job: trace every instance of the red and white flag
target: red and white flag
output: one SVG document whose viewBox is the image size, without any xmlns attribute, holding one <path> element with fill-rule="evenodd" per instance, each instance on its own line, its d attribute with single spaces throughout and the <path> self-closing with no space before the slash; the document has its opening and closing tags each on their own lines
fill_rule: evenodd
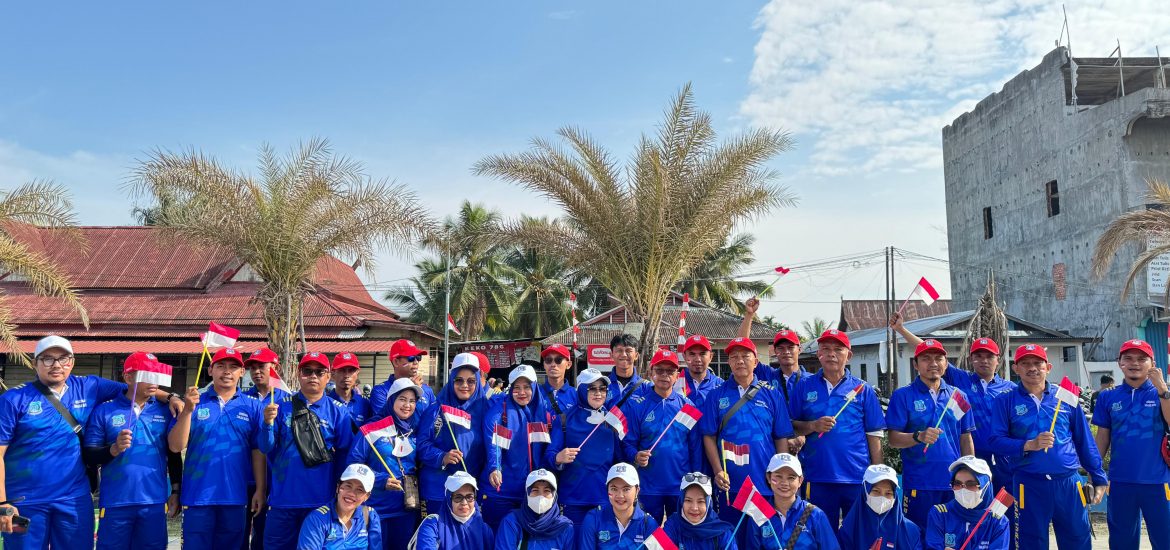
<svg viewBox="0 0 1170 550">
<path fill-rule="evenodd" d="M 471 430 L 471 414 L 458 408 L 445 405 L 441 405 L 441 410 L 445 420 L 449 423 L 459 425 L 466 429 Z"/>
<path fill-rule="evenodd" d="M 946 406 L 956 420 L 960 420 L 966 413 L 970 411 L 971 406 L 958 390 L 953 390 Z"/>
<path fill-rule="evenodd" d="M 750 477 L 745 477 L 745 482 L 741 485 L 732 507 L 751 517 L 757 526 L 761 526 L 776 514 L 775 508 L 756 488 Z"/>
<path fill-rule="evenodd" d="M 912 293 L 912 296 L 917 296 L 924 304 L 929 306 L 939 299 L 940 295 L 926 278 L 922 277 Z"/>
<path fill-rule="evenodd" d="M 686 339 L 685 331 L 686 323 L 686 318 L 689 311 L 689 293 L 684 293 L 682 309 L 680 314 L 677 344 L 680 348 L 685 343 Z"/>
<path fill-rule="evenodd" d="M 687 404 L 677 413 L 673 420 L 675 422 L 685 426 L 689 430 L 694 427 L 702 416 L 702 414 L 700 410 L 692 405 Z"/>
<path fill-rule="evenodd" d="M 662 527 L 658 527 L 650 536 L 644 540 L 643 545 L 650 550 L 678 550 L 678 546 L 671 540 Z"/>
<path fill-rule="evenodd" d="M 211 322 L 207 332 L 203 334 L 201 339 L 206 347 L 211 348 L 229 348 L 234 347 L 240 335 L 240 331 L 230 327 L 213 322 Z"/>
<path fill-rule="evenodd" d="M 1075 407 L 1079 406 L 1079 402 L 1080 388 L 1075 384 L 1066 376 L 1062 380 L 1057 389 L 1055 398 L 1069 406 Z"/>
<path fill-rule="evenodd" d="M 140 365 L 135 371 L 136 382 L 141 383 L 156 384 L 162 386 L 170 386 L 172 381 L 172 367 L 156 360 Z M 148 354 L 147 356 L 153 359 L 153 355 Z"/>
<path fill-rule="evenodd" d="M 461 332 L 459 331 L 455 322 L 451 315 L 447 315 L 446 321 L 447 323 L 446 330 L 455 334 L 461 336 Z"/>
<path fill-rule="evenodd" d="M 735 444 L 728 441 L 723 441 L 723 455 L 725 459 L 739 466 L 745 466 L 749 464 L 750 458 L 750 446 L 747 444 Z"/>
<path fill-rule="evenodd" d="M 370 445 L 374 446 L 377 441 L 383 437 L 392 438 L 398 434 L 394 422 L 394 418 L 390 415 L 381 420 L 365 424 L 359 428 Z"/>
<path fill-rule="evenodd" d="M 854 400 L 865 388 L 865 384 L 861 383 L 851 390 L 846 394 L 845 398 L 847 402 Z"/>
<path fill-rule="evenodd" d="M 275 367 L 270 367 L 269 373 L 270 379 L 269 383 L 270 391 L 274 391 L 277 389 L 283 390 L 287 392 L 292 393 L 290 389 L 280 376 Z"/>
<path fill-rule="evenodd" d="M 685 396 L 689 396 L 690 391 L 689 386 L 686 380 L 686 369 L 679 369 L 676 380 L 673 386 L 673 391 L 677 392 Z"/>
<path fill-rule="evenodd" d="M 492 439 L 492 443 L 502 450 L 509 450 L 513 433 L 510 429 L 502 425 L 497 424 L 494 429 Z"/>
<path fill-rule="evenodd" d="M 991 514 L 998 518 L 1002 518 L 1010 508 L 1014 505 L 1015 499 L 1005 488 L 1001 488 L 997 495 L 990 505 L 989 510 Z"/>
<path fill-rule="evenodd" d="M 540 422 L 529 422 L 527 426 L 528 434 L 528 440 L 529 444 L 538 443 L 551 443 L 548 424 Z"/>
<path fill-rule="evenodd" d="M 880 536 L 879 538 L 875 540 L 875 541 L 872 546 L 871 544 L 870 550 L 880 550 L 882 546 L 883 539 Z"/>
<path fill-rule="evenodd" d="M 625 416 L 616 405 L 605 414 L 605 422 L 611 426 L 618 435 L 619 440 L 624 439 L 624 438 L 628 432 L 628 423 Z"/>
</svg>

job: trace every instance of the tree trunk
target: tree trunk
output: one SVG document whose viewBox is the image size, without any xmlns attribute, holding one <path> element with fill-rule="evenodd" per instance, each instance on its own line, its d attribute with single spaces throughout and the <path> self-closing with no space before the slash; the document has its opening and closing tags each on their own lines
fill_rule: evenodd
<svg viewBox="0 0 1170 550">
<path fill-rule="evenodd" d="M 259 298 L 264 307 L 264 316 L 267 327 L 268 339 L 268 347 L 274 351 L 280 359 L 278 370 L 283 381 L 294 391 L 300 388 L 296 368 L 298 360 L 297 353 L 298 337 L 301 329 L 300 321 L 305 299 L 304 291 L 282 289 L 275 287 L 267 287 L 260 290 Z"/>
<path fill-rule="evenodd" d="M 643 316 L 643 327 L 639 339 L 640 349 L 638 350 L 639 354 L 639 363 L 635 367 L 643 378 L 649 379 L 648 365 L 654 354 L 658 350 L 659 326 L 661 323 L 663 306 L 659 303 L 659 307 L 650 310 L 647 314 Z"/>
</svg>

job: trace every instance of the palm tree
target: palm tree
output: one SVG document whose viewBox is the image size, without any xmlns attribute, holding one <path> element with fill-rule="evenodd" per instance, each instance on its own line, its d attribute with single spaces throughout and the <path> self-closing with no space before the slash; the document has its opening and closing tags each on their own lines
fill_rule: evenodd
<svg viewBox="0 0 1170 550">
<path fill-rule="evenodd" d="M 1165 182 L 1155 179 L 1146 181 L 1149 188 L 1148 202 L 1156 207 L 1130 211 L 1122 214 L 1109 224 L 1097 242 L 1092 261 L 1092 277 L 1098 281 L 1104 278 L 1121 248 L 1131 242 L 1146 248 L 1129 266 L 1119 298 L 1124 301 L 1134 281 L 1149 264 L 1159 257 L 1170 252 L 1170 187 Z M 1166 298 L 1170 304 L 1170 292 Z"/>
<path fill-rule="evenodd" d="M 818 339 L 825 331 L 834 327 L 831 323 L 819 317 L 814 317 L 813 321 L 802 321 L 802 332 L 801 337 L 803 342 L 814 341 Z"/>
<path fill-rule="evenodd" d="M 426 258 L 415 264 L 415 268 L 419 275 L 410 278 L 408 284 L 393 288 L 386 292 L 384 299 L 398 305 L 407 312 L 406 317 L 407 322 L 425 325 L 440 333 L 445 330 L 445 288 L 435 286 L 426 282 L 433 279 L 433 274 L 446 272 L 446 259 L 434 259 Z"/>
<path fill-rule="evenodd" d="M 158 151 L 139 164 L 127 187 L 133 196 L 154 199 L 156 224 L 162 234 L 194 245 L 216 248 L 239 259 L 256 273 L 262 282 L 255 298 L 262 305 L 270 345 L 283 359 L 283 379 L 296 380 L 291 370 L 296 361 L 293 348 L 306 295 L 318 291 L 313 278 L 318 261 L 330 255 L 351 260 L 372 270 L 376 248 L 404 250 L 433 231 L 433 225 L 422 206 L 405 187 L 382 180 L 370 180 L 359 163 L 334 154 L 325 140 L 313 139 L 280 158 L 270 146 L 261 148 L 259 174 L 255 177 L 223 166 L 215 159 L 195 151 L 182 154 Z"/>
<path fill-rule="evenodd" d="M 504 232 L 516 243 L 564 258 L 568 266 L 590 274 L 627 307 L 629 314 L 643 322 L 640 339 L 644 358 L 656 348 L 663 303 L 685 274 L 724 243 L 734 226 L 794 201 L 786 191 L 773 185 L 775 174 L 763 164 L 792 145 L 786 134 L 761 129 L 719 144 L 708 114 L 696 110 L 689 84 L 674 99 L 656 136 L 643 136 L 627 166 L 623 167 L 581 130 L 569 127 L 557 131 L 572 151 L 568 152 L 546 140 L 535 139 L 529 152 L 491 156 L 476 163 L 475 173 L 512 181 L 546 197 L 565 211 L 566 223 L 513 223 Z"/>
<path fill-rule="evenodd" d="M 59 230 L 65 239 L 61 242 L 82 251 L 84 245 L 74 228 L 76 219 L 67 191 L 61 186 L 45 181 L 35 181 L 6 192 L 0 192 L 0 268 L 8 275 L 8 279 L 26 281 L 32 291 L 38 295 L 62 299 L 77 312 L 83 325 L 88 329 L 89 319 L 79 294 L 72 288 L 69 280 L 48 257 L 31 249 L 18 238 L 20 225 L 29 224 Z M 12 322 L 12 312 L 0 296 L 0 339 L 19 362 L 31 367 L 29 357 L 21 351 L 16 334 L 16 327 Z"/>
<path fill-rule="evenodd" d="M 765 298 L 771 297 L 775 292 L 763 281 L 737 281 L 734 277 L 746 267 L 751 265 L 755 260 L 752 248 L 755 238 L 752 234 L 744 233 L 730 237 L 727 243 L 706 255 L 701 262 L 692 269 L 676 288 L 677 292 L 685 292 L 700 302 L 737 314 L 742 312 L 743 307 L 738 298 L 742 296 Z"/>
</svg>

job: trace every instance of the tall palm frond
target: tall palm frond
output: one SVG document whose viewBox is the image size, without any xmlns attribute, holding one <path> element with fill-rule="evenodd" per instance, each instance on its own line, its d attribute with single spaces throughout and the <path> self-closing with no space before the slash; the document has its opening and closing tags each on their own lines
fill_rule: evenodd
<svg viewBox="0 0 1170 550">
<path fill-rule="evenodd" d="M 1109 224 L 1097 242 L 1092 261 L 1092 277 L 1097 280 L 1103 279 L 1114 261 L 1118 252 L 1127 244 L 1134 243 L 1145 248 L 1129 267 L 1121 291 L 1120 299 L 1124 300 L 1134 281 L 1149 264 L 1161 255 L 1170 253 L 1170 187 L 1166 183 L 1156 179 L 1147 180 L 1149 191 L 1148 200 L 1158 207 L 1126 212 Z M 1170 293 L 1167 293 L 1167 304 L 1170 305 Z"/>
<path fill-rule="evenodd" d="M 817 340 L 825 331 L 833 328 L 834 324 L 820 317 L 815 317 L 810 321 L 802 321 L 801 339 L 805 342 Z"/>
<path fill-rule="evenodd" d="M 760 298 L 770 298 L 775 293 L 762 281 L 737 281 L 735 276 L 755 261 L 752 249 L 755 239 L 753 235 L 746 233 L 732 236 L 726 243 L 710 253 L 688 273 L 675 289 L 680 292 L 690 293 L 691 297 L 720 309 L 741 314 L 743 307 L 739 300 L 742 297 L 758 296 Z"/>
</svg>

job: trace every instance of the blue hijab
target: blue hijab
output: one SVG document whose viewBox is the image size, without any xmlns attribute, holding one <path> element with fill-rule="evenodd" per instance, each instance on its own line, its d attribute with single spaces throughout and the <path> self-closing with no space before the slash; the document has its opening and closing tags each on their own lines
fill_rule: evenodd
<svg viewBox="0 0 1170 550">
<path fill-rule="evenodd" d="M 563 515 L 558 500 L 558 492 L 554 491 L 553 496 L 553 505 L 548 511 L 542 514 L 536 514 L 527 504 L 521 505 L 519 517 L 522 528 L 525 532 L 534 537 L 545 538 L 552 538 L 557 536 L 565 529 L 572 526 L 572 522 Z"/>
<path fill-rule="evenodd" d="M 453 492 L 446 492 L 446 505 L 438 512 L 439 519 L 437 527 L 437 539 L 439 543 L 439 548 L 473 548 L 482 543 L 484 531 L 488 533 L 491 539 L 491 528 L 484 522 L 478 506 L 476 506 L 472 515 L 467 521 L 461 522 L 455 517 L 451 500 Z"/>
<path fill-rule="evenodd" d="M 404 420 L 398 417 L 393 410 L 393 405 L 398 395 L 405 391 L 410 390 L 415 392 L 416 398 L 421 397 L 421 388 L 413 387 L 408 387 L 399 390 L 399 391 L 389 395 L 387 399 L 387 406 L 389 414 L 393 419 L 395 427 L 398 433 L 404 435 L 408 434 L 416 429 L 419 421 L 419 411 L 416 400 L 416 406 L 410 417 Z"/>
<path fill-rule="evenodd" d="M 471 414 L 473 422 L 479 422 L 486 403 L 486 394 L 482 386 L 482 379 L 479 369 L 471 366 L 463 366 L 449 372 L 447 383 L 442 388 L 437 397 L 437 402 L 442 405 L 458 408 Z M 469 370 L 473 372 L 476 379 L 472 394 L 466 401 L 461 400 L 456 396 L 454 388 L 454 381 L 458 373 L 464 370 Z"/>
<path fill-rule="evenodd" d="M 515 400 L 512 393 L 511 388 L 499 396 L 494 396 L 488 400 L 489 404 L 489 410 L 496 411 L 500 411 L 502 407 L 508 409 L 523 411 L 532 422 L 547 422 L 549 418 L 548 414 L 550 409 L 545 400 L 545 397 L 537 382 L 531 382 L 531 388 L 532 396 L 528 405 L 524 406 L 520 406 Z M 499 403 L 495 403 L 498 399 Z"/>
<path fill-rule="evenodd" d="M 894 506 L 884 514 L 879 515 L 867 505 L 867 496 L 875 484 L 863 483 L 863 490 L 844 519 L 839 531 L 843 548 L 847 544 L 857 548 L 869 548 L 880 536 L 885 542 L 896 541 L 896 550 L 915 550 L 921 548 L 922 530 L 910 520 L 904 517 L 901 504 L 902 498 L 901 489 L 895 486 Z M 887 547 L 883 542 L 883 548 Z"/>
<path fill-rule="evenodd" d="M 677 530 L 679 538 L 673 539 L 677 541 L 686 540 L 706 540 L 717 539 L 727 533 L 731 533 L 733 527 L 730 523 L 720 520 L 714 510 L 712 497 L 705 494 L 707 509 L 706 517 L 698 525 L 694 525 L 683 516 L 683 508 L 686 490 L 691 487 L 702 487 L 697 484 L 692 484 L 682 490 L 678 500 L 678 510 L 668 518 L 666 524 L 675 526 L 671 531 Z"/>
</svg>

